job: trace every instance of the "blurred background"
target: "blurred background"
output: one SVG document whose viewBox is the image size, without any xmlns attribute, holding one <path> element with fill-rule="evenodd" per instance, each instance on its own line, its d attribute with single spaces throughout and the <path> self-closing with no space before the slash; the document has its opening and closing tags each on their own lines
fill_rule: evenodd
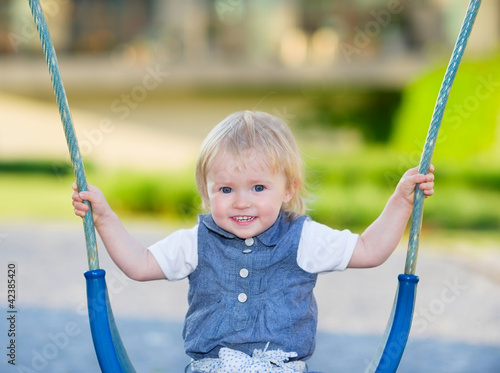
<svg viewBox="0 0 500 373">
<path fill-rule="evenodd" d="M 194 181 L 194 163 L 200 143 L 212 127 L 232 112 L 245 109 L 267 111 L 284 119 L 291 127 L 303 151 L 307 167 L 311 217 L 334 227 L 361 231 L 377 217 L 404 172 L 418 164 L 437 94 L 468 4 L 466 0 L 350 0 L 191 0 L 44 0 L 42 4 L 57 54 L 89 181 L 102 188 L 114 210 L 149 244 L 176 228 L 193 226 L 201 206 Z M 83 238 L 70 206 L 72 171 L 45 61 L 27 1 L 0 0 L 0 246 L 8 260 L 19 261 L 26 284 L 23 288 L 26 313 L 63 312 L 70 320 L 84 291 L 79 288 L 85 265 Z M 484 0 L 448 102 L 433 161 L 436 167 L 436 196 L 426 202 L 423 229 L 429 261 L 457 261 L 473 298 L 462 297 L 455 311 L 448 309 L 419 338 L 441 338 L 490 347 L 499 356 L 500 336 L 499 304 L 490 299 L 499 286 L 500 170 L 499 122 L 500 94 L 500 0 Z M 321 329 L 333 333 L 379 333 L 385 321 L 358 327 L 361 315 L 346 324 L 326 317 Z M 37 276 L 53 277 L 39 267 L 44 260 L 75 269 L 60 274 L 57 293 L 35 286 Z M 124 291 L 115 296 L 119 315 L 142 318 L 144 309 L 130 310 L 130 299 L 145 292 L 128 281 Z M 444 279 L 455 280 L 453 269 L 437 279 L 422 302 L 428 305 L 442 295 Z M 476 314 L 477 306 L 493 303 L 474 331 L 460 327 Z M 47 230 L 78 247 L 78 254 L 69 254 L 47 237 Z M 181 324 L 186 298 L 181 294 L 182 306 L 168 306 L 167 316 Z M 341 311 L 331 302 L 323 306 L 334 314 L 353 315 L 354 304 Z M 42 332 L 32 351 L 42 351 L 52 327 Z M 360 296 L 377 303 L 383 296 L 377 287 Z M 163 303 L 150 306 L 149 317 L 161 319 Z M 500 366 L 498 358 L 481 371 L 497 372 Z M 55 372 L 57 358 L 42 368 Z M 390 311 L 383 307 L 379 312 L 383 320 Z M 478 283 L 471 273 L 487 278 Z M 148 341 L 161 340 L 162 336 L 150 335 Z M 113 268 L 102 249 L 103 261 Z M 430 265 L 433 274 L 443 267 Z M 448 367 L 450 372 L 471 371 Z M 417 371 L 431 371 L 426 367 L 416 367 Z M 395 268 L 404 266 L 401 257 Z M 389 299 L 395 291 L 389 287 Z"/>
<path fill-rule="evenodd" d="M 248 109 L 268 111 L 285 119 L 294 130 L 307 158 L 311 194 L 321 203 L 311 205 L 313 217 L 335 225 L 363 227 L 377 215 L 404 170 L 417 164 L 443 74 L 465 13 L 468 1 L 249 1 L 231 0 L 209 1 L 74 1 L 48 0 L 43 3 L 56 50 L 85 161 L 94 174 L 90 179 L 108 191 L 116 206 L 134 216 L 142 213 L 164 217 L 195 219 L 199 203 L 192 176 L 192 167 L 199 143 L 211 128 L 232 111 Z M 440 190 L 446 190 L 447 198 L 436 200 L 427 210 L 426 224 L 448 228 L 497 230 L 500 223 L 500 209 L 491 209 L 492 203 L 499 203 L 498 144 L 500 1 L 489 1 L 483 4 L 451 96 L 435 155 Z M 5 177 L 17 171 L 24 177 L 37 172 L 36 177 L 60 186 L 59 179 L 69 173 L 65 146 L 54 109 L 54 99 L 39 41 L 27 2 L 1 0 L 0 5 L 0 87 L 3 123 L 0 141 L 1 170 Z M 3 212 L 24 217 L 39 213 L 36 206 L 21 210 L 18 199 L 10 198 Z M 63 216 L 55 206 L 48 213 Z M 137 198 L 128 198 L 129 193 L 137 193 Z M 14 188 L 20 196 L 26 190 Z"/>
</svg>

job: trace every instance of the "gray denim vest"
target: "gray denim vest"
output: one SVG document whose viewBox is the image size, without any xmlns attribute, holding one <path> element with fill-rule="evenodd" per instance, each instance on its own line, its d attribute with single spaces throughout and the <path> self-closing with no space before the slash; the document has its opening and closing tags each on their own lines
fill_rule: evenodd
<svg viewBox="0 0 500 373">
<path fill-rule="evenodd" d="M 267 342 L 270 342 L 269 350 L 281 349 L 287 352 L 297 352 L 297 360 L 304 360 L 310 357 L 314 351 L 317 322 L 317 307 L 313 292 L 318 275 L 309 273 L 299 267 L 297 263 L 297 253 L 302 229 L 306 216 L 290 221 L 283 211 L 273 226 L 256 237 L 244 240 L 218 227 L 209 214 L 199 216 L 198 241 L 198 266 L 189 277 L 188 309 L 183 332 L 186 353 L 194 359 L 217 358 L 220 347 L 227 347 L 252 355 L 254 349 L 264 349 Z"/>
</svg>

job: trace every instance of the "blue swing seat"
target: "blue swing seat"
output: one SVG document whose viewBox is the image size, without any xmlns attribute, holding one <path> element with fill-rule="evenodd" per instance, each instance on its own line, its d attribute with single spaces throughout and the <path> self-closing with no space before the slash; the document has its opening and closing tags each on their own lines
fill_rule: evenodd
<svg viewBox="0 0 500 373">
<path fill-rule="evenodd" d="M 101 269 L 87 271 L 83 274 L 86 277 L 88 310 L 92 337 L 98 361 L 102 371 L 108 373 L 135 373 L 135 369 L 131 363 L 120 337 L 118 330 L 116 326 L 109 299 L 105 278 L 105 271 Z"/>
</svg>

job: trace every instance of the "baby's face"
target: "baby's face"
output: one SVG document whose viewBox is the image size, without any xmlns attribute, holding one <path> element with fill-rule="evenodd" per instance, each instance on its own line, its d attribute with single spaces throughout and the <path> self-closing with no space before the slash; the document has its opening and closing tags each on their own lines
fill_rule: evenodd
<svg viewBox="0 0 500 373">
<path fill-rule="evenodd" d="M 265 231 L 274 224 L 284 203 L 288 203 L 292 197 L 292 193 L 286 186 L 285 176 L 279 172 L 274 173 L 264 162 L 258 162 L 255 152 L 249 151 L 243 154 L 242 160 L 237 160 L 230 154 L 216 156 L 207 174 L 207 191 L 212 216 L 216 224 L 223 229 L 243 239 L 255 236 Z"/>
</svg>

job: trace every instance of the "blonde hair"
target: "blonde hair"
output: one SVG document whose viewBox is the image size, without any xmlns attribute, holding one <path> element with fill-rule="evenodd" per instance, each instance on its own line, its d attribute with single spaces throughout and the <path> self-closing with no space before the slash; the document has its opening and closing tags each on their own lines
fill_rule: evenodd
<svg viewBox="0 0 500 373">
<path fill-rule="evenodd" d="M 207 173 L 214 159 L 220 152 L 229 153 L 239 159 L 242 166 L 242 156 L 245 151 L 254 150 L 256 154 L 261 155 L 260 159 L 275 173 L 280 171 L 285 177 L 287 190 L 295 190 L 290 202 L 283 206 L 283 210 L 289 213 L 293 218 L 305 213 L 306 209 L 304 196 L 305 189 L 304 182 L 304 164 L 301 153 L 289 128 L 284 121 L 277 117 L 263 112 L 241 111 L 230 115 L 213 128 L 202 143 L 196 164 L 196 183 L 202 198 L 204 208 L 209 209 L 207 185 Z"/>
</svg>

